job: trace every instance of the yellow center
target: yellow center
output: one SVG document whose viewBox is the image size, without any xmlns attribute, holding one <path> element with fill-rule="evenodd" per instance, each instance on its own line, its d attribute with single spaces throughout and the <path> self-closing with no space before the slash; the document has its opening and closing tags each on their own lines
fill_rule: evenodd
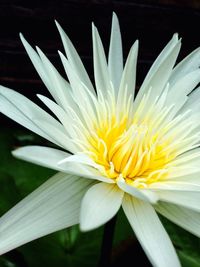
<svg viewBox="0 0 200 267">
<path fill-rule="evenodd" d="M 146 123 L 137 124 L 135 119 L 130 123 L 128 123 L 128 117 L 124 116 L 119 123 L 115 116 L 110 121 L 106 120 L 101 122 L 101 124 L 96 126 L 89 139 L 90 146 L 90 155 L 95 162 L 101 166 L 101 172 L 106 176 L 113 179 L 117 179 L 123 177 L 128 184 L 138 187 L 146 187 L 147 185 L 165 177 L 167 173 L 166 164 L 175 158 L 175 154 L 166 150 L 169 144 L 170 140 L 163 139 L 164 129 L 155 133 L 151 126 Z"/>
</svg>

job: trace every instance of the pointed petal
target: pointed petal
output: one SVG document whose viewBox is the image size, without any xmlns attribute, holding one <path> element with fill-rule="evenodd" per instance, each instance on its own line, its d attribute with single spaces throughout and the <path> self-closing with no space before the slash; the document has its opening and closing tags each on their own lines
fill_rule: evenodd
<svg viewBox="0 0 200 267">
<path fill-rule="evenodd" d="M 93 47 L 93 51 L 94 69 L 95 83 L 97 91 L 97 95 L 100 96 L 101 94 L 105 97 L 107 96 L 107 92 L 111 87 L 111 85 L 108 73 L 108 68 L 105 54 L 103 46 L 98 32 L 95 26 L 93 24 L 92 26 L 92 31 Z"/>
<path fill-rule="evenodd" d="M 137 107 L 141 100 L 143 96 L 149 89 L 150 88 L 152 88 L 150 99 L 152 101 L 158 96 L 161 94 L 170 76 L 177 57 L 180 50 L 181 43 L 176 34 L 175 34 L 171 40 L 168 44 L 163 50 L 154 63 L 148 73 L 141 87 L 135 100 L 135 107 Z"/>
<path fill-rule="evenodd" d="M 114 181 L 113 180 L 106 177 L 102 176 L 100 172 L 93 168 L 92 167 L 77 163 L 70 162 L 66 162 L 62 164 L 60 164 L 60 162 L 65 161 L 71 154 L 65 152 L 57 149 L 47 147 L 39 146 L 27 146 L 25 147 L 19 148 L 13 151 L 12 153 L 16 158 L 20 159 L 49 168 L 59 171 L 72 174 L 83 177 L 96 180 L 102 181 L 108 183 L 114 183 Z"/>
<path fill-rule="evenodd" d="M 135 92 L 136 76 L 137 54 L 138 56 L 138 41 L 136 41 L 131 48 L 131 49 L 128 56 L 124 69 L 120 85 L 119 94 L 119 99 L 122 98 L 125 88 L 127 89 L 128 98 L 131 94 L 134 97 Z"/>
<path fill-rule="evenodd" d="M 37 53 L 30 45 L 26 40 L 22 34 L 20 32 L 20 38 L 27 53 L 31 60 L 31 61 L 39 75 L 42 80 L 47 88 L 51 93 L 51 87 L 52 89 L 49 78 L 45 70 L 42 62 L 38 54 Z"/>
<path fill-rule="evenodd" d="M 71 95 L 71 89 L 69 84 L 59 73 L 50 61 L 41 50 L 39 47 L 36 47 L 38 53 L 41 59 L 41 61 L 43 65 L 47 75 L 48 75 L 50 83 L 52 87 L 50 92 L 58 104 L 64 109 L 69 106 L 75 107 L 75 104 Z"/>
<path fill-rule="evenodd" d="M 197 191 L 179 190 L 174 189 L 176 190 L 159 189 L 155 189 L 154 192 L 158 195 L 160 200 L 166 202 L 182 206 L 188 208 L 192 209 L 192 210 L 200 212 L 200 204 L 199 206 L 200 200 L 200 194 L 199 190 Z"/>
<path fill-rule="evenodd" d="M 173 84 L 182 77 L 193 71 L 198 69 L 200 65 L 200 48 L 198 48 L 191 53 L 178 64 L 176 66 L 173 70 L 169 80 L 170 85 L 174 85 Z"/>
<path fill-rule="evenodd" d="M 197 87 L 196 89 L 189 94 L 187 101 L 184 105 L 179 112 L 179 113 L 183 113 L 187 111 L 189 109 L 191 109 L 193 111 L 193 115 L 194 114 L 198 112 L 199 114 L 200 110 L 200 105 L 199 101 L 200 95 L 200 87 Z"/>
<path fill-rule="evenodd" d="M 77 147 L 68 136 L 64 127 L 62 125 L 62 128 L 60 129 L 51 124 L 49 121 L 45 120 L 33 119 L 34 123 L 44 131 L 51 137 L 54 143 L 63 148 L 73 153 L 74 153 L 79 150 Z"/>
<path fill-rule="evenodd" d="M 82 62 L 72 43 L 66 34 L 57 21 L 55 21 L 57 27 L 60 34 L 67 57 L 71 66 L 74 70 L 79 78 L 92 93 L 95 93 L 93 86 L 86 71 Z"/>
<path fill-rule="evenodd" d="M 176 224 L 193 234 L 199 237 L 200 237 L 200 213 L 198 212 L 193 211 L 189 209 L 178 206 L 172 204 L 160 202 L 159 204 L 155 206 L 156 210 L 161 214 Z"/>
<path fill-rule="evenodd" d="M 0 242 L 0 253 L 2 254 L 24 244 L 40 237 L 67 227 L 79 223 L 79 216 L 81 200 L 85 192 L 91 185 L 91 180 L 83 179 L 78 177 L 60 173 L 58 173 L 20 202 L 3 216 L 0 220 L 0 233 L 1 237 Z"/>
<path fill-rule="evenodd" d="M 191 72 L 183 77 L 175 83 L 169 92 L 167 96 L 167 99 L 165 105 L 168 106 L 175 104 L 174 107 L 174 112 L 177 112 L 183 105 L 187 100 L 187 95 L 197 86 L 200 81 L 200 70 L 196 70 L 192 72 Z"/>
<path fill-rule="evenodd" d="M 109 51 L 108 60 L 108 68 L 110 76 L 112 82 L 116 93 L 118 92 L 121 79 L 123 70 L 123 58 L 122 43 L 120 29 L 119 22 L 117 17 L 115 13 L 113 13 L 112 24 L 111 34 Z"/>
<path fill-rule="evenodd" d="M 93 100 L 95 99 L 96 102 L 96 95 L 94 96 L 83 84 L 73 69 L 70 65 L 69 62 L 64 55 L 60 52 L 59 53 L 59 54 L 67 75 L 72 89 L 73 95 L 73 97 L 76 103 L 80 110 L 80 113 L 79 118 L 83 117 L 84 118 L 81 122 L 85 121 L 85 123 L 89 125 L 89 129 L 90 127 L 89 122 L 96 119 L 96 116 L 93 105 L 94 105 Z M 90 115 L 88 118 L 88 114 Z M 93 126 L 93 121 L 92 124 Z"/>
<path fill-rule="evenodd" d="M 123 191 L 120 190 L 116 185 L 112 185 L 103 183 L 99 183 L 90 188 L 85 195 L 82 202 L 81 209 L 80 222 L 80 226 L 82 231 L 86 231 L 94 229 L 102 225 L 108 221 L 116 214 L 120 207 L 122 202 L 123 195 Z"/>
<path fill-rule="evenodd" d="M 134 198 L 126 194 L 122 205 L 125 213 L 136 235 L 142 246 L 153 266 L 158 267 L 167 267 L 171 266 L 176 267 L 180 267 L 179 261 L 170 239 L 160 221 L 154 209 L 150 204 Z"/>
<path fill-rule="evenodd" d="M 37 94 L 38 98 L 47 106 L 60 121 L 65 128 L 66 130 L 67 131 L 70 127 L 71 129 L 70 124 L 72 123 L 72 119 L 68 116 L 64 109 L 63 109 L 57 104 L 53 101 L 45 96 Z"/>
<path fill-rule="evenodd" d="M 49 121 L 49 123 L 59 129 L 61 129 L 62 125 L 46 112 L 34 103 L 24 96 L 15 91 L 5 87 L 1 86 L 0 87 L 0 112 L 12 119 L 23 126 L 45 138 L 50 141 L 57 144 L 55 140 L 54 140 L 42 129 L 34 122 L 34 119 L 41 119 Z"/>
<path fill-rule="evenodd" d="M 62 106 L 63 108 L 67 105 L 75 107 L 73 100 L 70 94 L 70 87 L 69 85 L 58 72 L 51 63 L 39 49 L 38 50 L 40 51 L 40 55 L 43 54 L 41 58 L 37 53 L 29 44 L 25 39 L 21 33 L 20 37 L 23 44 L 36 70 L 47 88 L 51 94 L 58 104 Z"/>
<path fill-rule="evenodd" d="M 154 192 L 152 192 L 149 190 L 142 189 L 142 190 L 137 188 L 133 186 L 128 185 L 123 179 L 118 179 L 117 184 L 118 185 L 120 189 L 129 194 L 144 201 L 150 202 L 152 203 L 156 203 L 158 200 L 158 198 Z"/>
</svg>

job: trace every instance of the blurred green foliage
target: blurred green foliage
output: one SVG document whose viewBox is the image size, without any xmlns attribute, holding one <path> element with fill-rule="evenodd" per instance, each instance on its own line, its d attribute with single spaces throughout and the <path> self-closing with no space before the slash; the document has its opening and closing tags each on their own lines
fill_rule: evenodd
<svg viewBox="0 0 200 267">
<path fill-rule="evenodd" d="M 45 266 L 52 267 L 91 267 L 97 265 L 100 250 L 103 231 L 103 227 L 87 233 L 80 233 L 78 226 L 75 226 L 68 229 L 60 231 L 32 242 L 14 250 L 0 257 L 0 267 L 41 267 Z M 4 213 L 21 199 L 36 188 L 54 174 L 54 171 L 15 159 L 11 155 L 12 150 L 19 146 L 37 144 L 44 144 L 44 140 L 25 130 L 13 129 L 7 129 L 1 128 L 0 139 L 0 214 Z M 165 219 L 161 218 L 166 228 L 172 239 L 182 263 L 182 267 L 200 267 L 200 240 L 192 235 L 176 226 Z M 126 254 L 125 252 L 127 244 L 131 250 L 131 258 L 134 259 L 139 256 L 134 254 L 136 242 L 132 231 L 122 211 L 119 212 L 115 233 L 113 255 L 113 266 L 122 266 L 117 259 L 119 256 L 123 258 Z M 149 266 L 149 262 L 148 264 L 139 266 Z"/>
</svg>

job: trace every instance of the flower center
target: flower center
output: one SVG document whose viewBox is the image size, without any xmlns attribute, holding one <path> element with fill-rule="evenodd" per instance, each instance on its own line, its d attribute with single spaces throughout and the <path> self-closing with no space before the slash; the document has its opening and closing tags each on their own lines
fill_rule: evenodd
<svg viewBox="0 0 200 267">
<path fill-rule="evenodd" d="M 90 140 L 91 147 L 90 154 L 94 161 L 101 166 L 101 172 L 106 176 L 113 179 L 117 179 L 123 177 L 128 184 L 138 187 L 145 187 L 154 182 L 165 177 L 167 173 L 166 164 L 175 157 L 174 153 L 169 153 L 166 149 L 169 144 L 169 140 L 163 139 L 162 130 L 159 133 L 147 124 L 143 123 L 138 124 L 133 121 L 132 123 L 128 123 L 128 117 L 125 116 L 119 123 L 115 117 L 109 123 L 105 121 L 99 125 L 92 134 Z"/>
</svg>

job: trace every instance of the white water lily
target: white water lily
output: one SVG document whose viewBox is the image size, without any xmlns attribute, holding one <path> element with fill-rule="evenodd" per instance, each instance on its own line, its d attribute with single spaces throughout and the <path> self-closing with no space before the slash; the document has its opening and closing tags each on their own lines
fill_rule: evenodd
<svg viewBox="0 0 200 267">
<path fill-rule="evenodd" d="M 135 233 L 153 266 L 165 267 L 180 266 L 176 253 L 170 240 L 157 215 L 156 211 L 195 235 L 200 236 L 200 151 L 199 147 L 200 133 L 200 89 L 196 87 L 200 81 L 200 49 L 196 50 L 174 67 L 181 46 L 181 42 L 176 33 L 151 67 L 136 97 L 135 95 L 136 68 L 138 48 L 138 40 L 133 44 L 124 67 L 123 62 L 121 36 L 117 18 L 114 13 L 113 18 L 109 53 L 107 62 L 101 40 L 96 27 L 92 26 L 95 89 L 89 78 L 80 58 L 69 39 L 58 23 L 56 23 L 63 43 L 67 58 L 59 52 L 69 83 L 62 77 L 39 48 L 33 49 L 21 35 L 22 42 L 32 62 L 55 102 L 44 96 L 38 95 L 41 101 L 56 115 L 57 120 L 28 99 L 13 90 L 0 86 L 0 111 L 17 122 L 55 144 L 63 150 L 40 146 L 30 146 L 17 149 L 12 153 L 15 157 L 60 171 L 4 215 L 0 220 L 0 250 L 1 254 L 37 238 L 72 225 L 80 223 L 81 230 L 86 231 L 99 227 L 111 219 L 118 211 L 122 207 Z"/>
</svg>

